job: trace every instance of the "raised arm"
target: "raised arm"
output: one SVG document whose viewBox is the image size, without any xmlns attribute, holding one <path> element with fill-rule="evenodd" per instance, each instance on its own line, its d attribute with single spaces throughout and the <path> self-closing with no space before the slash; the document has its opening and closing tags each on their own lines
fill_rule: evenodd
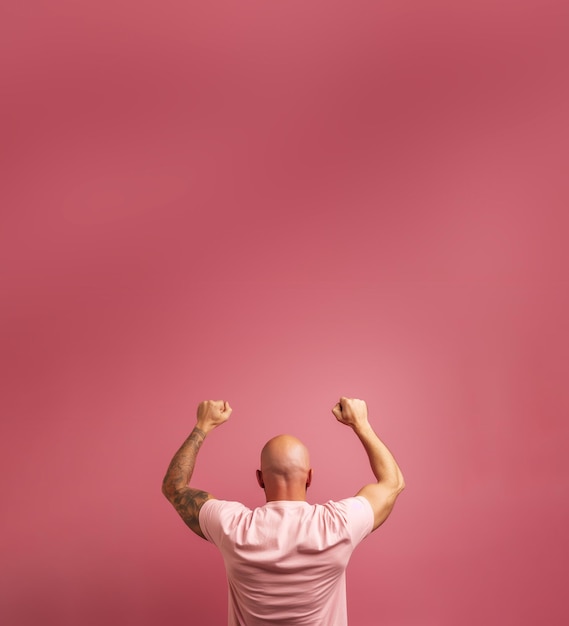
<svg viewBox="0 0 569 626">
<path fill-rule="evenodd" d="M 368 456 L 372 471 L 378 482 L 364 486 L 356 495 L 365 497 L 370 503 L 374 512 L 374 530 L 380 526 L 388 517 L 398 496 L 405 487 L 403 476 L 393 456 L 386 446 L 379 438 L 369 423 L 366 403 L 362 400 L 342 397 L 334 407 L 332 411 L 338 421 L 352 428 L 360 440 Z"/>
<path fill-rule="evenodd" d="M 204 401 L 199 404 L 197 411 L 197 420 L 196 425 L 188 437 L 173 457 L 162 483 L 162 492 L 171 503 L 190 529 L 201 537 L 205 538 L 199 525 L 199 513 L 202 505 L 213 496 L 207 492 L 192 488 L 188 485 L 193 473 L 198 452 L 206 437 L 213 429 L 227 421 L 232 411 L 228 403 L 223 401 Z"/>
</svg>

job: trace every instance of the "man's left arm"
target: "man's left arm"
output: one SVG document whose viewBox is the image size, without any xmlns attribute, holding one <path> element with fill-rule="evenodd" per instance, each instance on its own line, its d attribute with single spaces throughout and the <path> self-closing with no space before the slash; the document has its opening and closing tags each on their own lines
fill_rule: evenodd
<svg viewBox="0 0 569 626">
<path fill-rule="evenodd" d="M 162 484 L 162 492 L 171 503 L 190 529 L 201 537 L 205 538 L 199 524 L 199 512 L 206 501 L 214 497 L 208 492 L 192 488 L 189 484 L 193 473 L 198 452 L 206 437 L 213 429 L 227 421 L 232 411 L 227 401 L 204 401 L 199 404 L 197 412 L 197 423 L 191 433 L 174 456 L 170 464 Z"/>
</svg>

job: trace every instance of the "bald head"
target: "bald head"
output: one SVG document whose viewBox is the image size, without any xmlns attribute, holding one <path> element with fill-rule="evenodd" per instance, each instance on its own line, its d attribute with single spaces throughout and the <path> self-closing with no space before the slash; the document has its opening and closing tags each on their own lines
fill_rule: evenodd
<svg viewBox="0 0 569 626">
<path fill-rule="evenodd" d="M 279 435 L 269 440 L 262 449 L 261 456 L 261 470 L 284 475 L 298 470 L 307 471 L 310 466 L 309 455 L 306 446 L 298 439 L 290 435 Z"/>
<path fill-rule="evenodd" d="M 310 467 L 309 453 L 305 445 L 298 439 L 290 435 L 279 435 L 269 440 L 262 449 L 261 456 L 261 469 L 258 473 L 259 484 L 265 489 L 267 500 L 304 500 L 306 495 L 306 488 L 310 484 L 312 471 Z"/>
</svg>

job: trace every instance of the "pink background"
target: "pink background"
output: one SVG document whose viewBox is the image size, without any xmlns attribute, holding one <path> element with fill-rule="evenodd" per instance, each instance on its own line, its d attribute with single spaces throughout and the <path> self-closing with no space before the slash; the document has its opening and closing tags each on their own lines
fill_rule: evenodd
<svg viewBox="0 0 569 626">
<path fill-rule="evenodd" d="M 282 431 L 296 434 L 310 446 L 315 473 L 311 502 L 351 495 L 372 478 L 364 454 L 351 432 L 336 423 L 329 409 L 343 394 L 367 399 L 373 422 L 401 464 L 408 484 L 389 521 L 355 553 L 349 568 L 349 610 L 351 626 L 567 625 L 568 423 L 568 218 L 568 4 L 563 1 L 473 2 L 119 1 L 91 3 L 57 0 L 30 3 L 7 0 L 1 8 L 1 310 L 2 484 L 0 622 L 12 626 L 224 624 L 227 593 L 221 558 L 214 548 L 189 533 L 159 491 L 168 462 L 193 425 L 196 403 L 205 398 L 227 398 L 235 408 L 230 422 L 207 439 L 198 462 L 194 484 L 220 497 L 258 505 L 263 499 L 253 477 L 264 440 Z"/>
</svg>

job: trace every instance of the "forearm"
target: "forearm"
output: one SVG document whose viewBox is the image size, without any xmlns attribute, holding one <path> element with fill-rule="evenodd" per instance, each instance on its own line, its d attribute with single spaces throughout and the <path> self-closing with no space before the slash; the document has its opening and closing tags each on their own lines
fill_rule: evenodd
<svg viewBox="0 0 569 626">
<path fill-rule="evenodd" d="M 380 439 L 374 431 L 370 424 L 366 422 L 367 423 L 354 427 L 354 431 L 360 440 L 367 454 L 373 474 L 379 483 L 389 485 L 398 490 L 404 489 L 404 480 L 400 469 L 395 459 L 387 447 Z"/>
<path fill-rule="evenodd" d="M 204 503 L 213 497 L 210 493 L 190 487 L 189 483 L 192 477 L 198 453 L 207 435 L 215 428 L 227 421 L 232 410 L 227 401 L 202 401 L 198 406 L 196 426 L 172 459 L 162 483 L 162 492 L 171 503 L 186 524 L 200 537 L 205 538 L 199 523 L 200 510 Z"/>
<path fill-rule="evenodd" d="M 193 473 L 198 452 L 206 436 L 204 431 L 196 426 L 177 452 L 172 459 L 162 483 L 162 491 L 168 499 L 172 499 L 177 492 L 188 486 Z"/>
</svg>

